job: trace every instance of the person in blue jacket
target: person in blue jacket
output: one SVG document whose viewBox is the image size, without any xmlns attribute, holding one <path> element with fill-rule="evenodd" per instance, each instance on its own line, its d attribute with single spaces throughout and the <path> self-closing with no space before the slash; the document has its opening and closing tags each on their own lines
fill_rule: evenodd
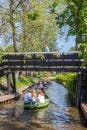
<svg viewBox="0 0 87 130">
<path fill-rule="evenodd" d="M 48 52 L 50 51 L 48 45 L 46 43 L 45 45 L 44 52 L 50 53 Z"/>
</svg>

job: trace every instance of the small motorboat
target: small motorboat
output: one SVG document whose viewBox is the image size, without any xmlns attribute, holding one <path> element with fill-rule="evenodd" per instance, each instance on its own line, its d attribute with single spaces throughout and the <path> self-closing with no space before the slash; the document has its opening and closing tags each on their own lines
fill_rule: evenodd
<svg viewBox="0 0 87 130">
<path fill-rule="evenodd" d="M 31 109 L 29 110 L 33 109 L 37 109 L 45 107 L 49 105 L 49 98 L 46 94 L 45 97 L 45 102 L 43 103 L 37 104 L 39 103 L 34 103 L 30 102 L 28 103 L 24 103 L 24 109 L 26 110 Z"/>
</svg>

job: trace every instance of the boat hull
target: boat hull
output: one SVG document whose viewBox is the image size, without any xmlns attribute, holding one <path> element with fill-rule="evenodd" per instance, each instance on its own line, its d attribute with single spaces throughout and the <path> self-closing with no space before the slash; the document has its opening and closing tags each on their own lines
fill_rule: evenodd
<svg viewBox="0 0 87 130">
<path fill-rule="evenodd" d="M 49 99 L 46 95 L 46 101 L 44 103 L 36 104 L 28 103 L 24 103 L 24 108 L 25 110 L 30 109 L 37 109 L 45 107 L 49 105 Z"/>
</svg>

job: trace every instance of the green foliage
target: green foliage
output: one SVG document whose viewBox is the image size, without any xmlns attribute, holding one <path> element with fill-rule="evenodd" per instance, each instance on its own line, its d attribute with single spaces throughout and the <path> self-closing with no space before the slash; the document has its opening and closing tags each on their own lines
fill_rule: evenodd
<svg viewBox="0 0 87 130">
<path fill-rule="evenodd" d="M 0 48 L 0 63 L 2 60 L 2 58 L 4 50 L 3 49 L 1 45 Z"/>
<path fill-rule="evenodd" d="M 78 43 L 83 44 L 85 42 L 87 45 L 87 1 L 85 0 L 81 1 L 83 0 L 69 0 L 71 1 L 67 0 L 61 1 L 59 0 L 59 2 L 56 1 L 58 0 L 54 0 L 53 2 L 52 6 L 50 6 L 50 9 L 53 16 L 53 14 L 55 15 L 56 13 L 55 20 L 56 18 L 56 23 L 57 23 L 60 29 L 60 31 L 65 32 L 62 34 L 65 34 L 67 38 L 70 36 L 74 35 L 75 37 L 76 35 L 76 49 L 78 49 L 77 46 L 77 44 L 80 44 Z M 62 7 L 59 11 L 59 6 L 61 2 Z M 67 28 L 68 26 L 68 30 L 66 34 L 65 31 Z M 57 3 L 55 4 L 54 5 L 54 1 Z M 58 8 L 58 10 L 55 9 Z M 65 30 L 64 28 L 65 26 Z"/>
<path fill-rule="evenodd" d="M 47 77 L 47 78 L 53 75 L 52 74 L 52 73 L 44 71 L 45 72 L 33 72 L 33 77 L 37 79 L 38 78 L 42 78 L 42 79 Z"/>
<path fill-rule="evenodd" d="M 71 47 L 69 51 L 75 51 L 75 46 L 74 46 L 72 47 Z"/>
<path fill-rule="evenodd" d="M 38 19 L 36 18 L 39 17 L 39 13 L 37 12 L 33 12 L 35 13 L 29 13 L 27 14 L 28 18 L 29 19 L 34 20 Z"/>
<path fill-rule="evenodd" d="M 25 77 L 20 76 L 18 79 L 17 84 L 17 88 L 18 88 L 22 87 L 27 86 L 35 82 L 34 78 L 30 77 L 29 76 Z"/>
<path fill-rule="evenodd" d="M 51 51 L 57 50 L 56 49 L 57 47 L 56 42 L 58 31 L 58 27 L 55 23 L 55 21 L 54 16 L 51 16 L 48 12 L 48 8 L 49 6 L 52 2 L 52 0 L 47 0 L 43 1 L 39 0 L 40 1 L 34 0 L 31 3 L 29 0 L 27 1 L 16 1 L 15 3 L 11 1 L 5 0 L 7 1 L 3 1 L 3 5 L 1 2 L 0 10 L 1 14 L 0 21 L 1 19 L 0 26 L 0 34 L 2 37 L 3 43 L 5 43 L 6 52 L 14 52 L 14 50 L 16 51 L 23 52 L 28 52 L 35 51 L 35 52 L 39 51 L 43 51 L 44 47 L 44 45 L 46 42 L 49 46 Z M 8 11 L 6 8 L 6 3 L 8 6 Z M 54 7 L 55 6 L 55 2 L 52 6 Z M 15 48 L 17 48 L 16 49 L 12 49 Z M 14 43 L 15 41 L 15 45 Z M 11 45 L 13 46 L 10 46 Z"/>
<path fill-rule="evenodd" d="M 0 54 L 2 54 L 4 50 L 3 49 L 1 45 L 0 47 Z"/>
<path fill-rule="evenodd" d="M 57 2 L 55 0 L 50 7 L 50 11 L 51 13 L 55 13 L 55 9 L 57 5 Z"/>
<path fill-rule="evenodd" d="M 63 74 L 58 74 L 56 77 L 56 81 L 57 81 L 65 85 L 67 88 L 70 94 L 71 93 L 73 95 L 75 95 L 76 86 L 77 74 L 75 73 L 61 73 Z"/>
<path fill-rule="evenodd" d="M 83 66 L 87 66 L 87 43 L 82 43 L 84 44 L 81 44 L 79 49 L 81 50 L 81 53 L 78 55 L 84 59 L 84 60 L 82 64 Z"/>
<path fill-rule="evenodd" d="M 5 52 L 14 52 L 14 50 L 13 45 L 10 45 L 5 48 Z"/>
<path fill-rule="evenodd" d="M 58 82 L 63 83 L 67 80 L 66 79 L 65 75 L 61 74 L 59 74 L 56 76 L 56 80 L 58 80 Z"/>
</svg>

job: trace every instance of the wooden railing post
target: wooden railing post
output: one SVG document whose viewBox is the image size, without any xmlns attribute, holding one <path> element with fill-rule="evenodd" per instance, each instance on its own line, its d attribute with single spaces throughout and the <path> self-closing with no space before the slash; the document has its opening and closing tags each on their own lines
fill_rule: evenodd
<svg viewBox="0 0 87 130">
<path fill-rule="evenodd" d="M 64 53 L 62 53 L 62 64 L 63 62 L 62 67 L 64 73 Z"/>
<path fill-rule="evenodd" d="M 37 55 L 33 54 L 34 66 L 34 70 L 36 70 L 36 56 Z"/>
<path fill-rule="evenodd" d="M 16 81 L 15 72 L 12 73 L 13 83 L 13 92 L 16 93 Z"/>
<path fill-rule="evenodd" d="M 76 106 L 79 107 L 81 102 L 81 98 L 82 88 L 82 72 L 79 72 L 78 75 L 77 87 L 76 94 Z"/>
<path fill-rule="evenodd" d="M 8 69 L 7 76 L 7 82 L 8 94 L 11 94 L 11 90 L 10 81 L 10 71 Z"/>
</svg>

